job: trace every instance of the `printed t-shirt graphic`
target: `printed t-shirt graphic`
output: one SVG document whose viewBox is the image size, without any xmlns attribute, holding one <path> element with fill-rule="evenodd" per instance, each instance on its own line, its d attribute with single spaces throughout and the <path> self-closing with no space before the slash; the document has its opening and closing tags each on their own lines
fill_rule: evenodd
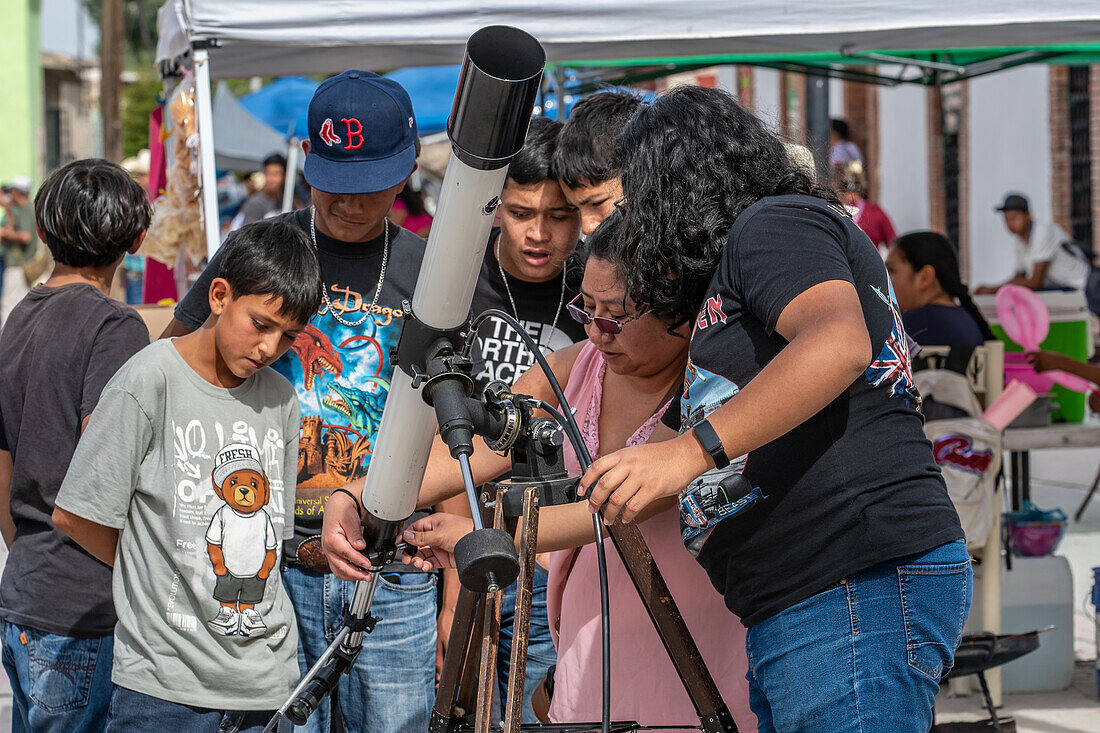
<svg viewBox="0 0 1100 733">
<path fill-rule="evenodd" d="M 231 444 L 222 449 L 215 458 L 212 480 L 215 493 L 225 504 L 215 511 L 205 536 L 216 580 L 212 596 L 222 605 L 215 619 L 208 621 L 210 627 L 228 636 L 238 633 L 245 637 L 267 629 L 254 605 L 262 600 L 268 576 L 276 560 L 279 541 L 270 517 L 264 508 L 270 497 L 270 486 L 256 450 L 247 444 Z"/>
<path fill-rule="evenodd" d="M 540 346 L 544 355 L 586 339 L 585 327 L 569 315 L 566 305 L 578 294 L 584 268 L 584 251 L 574 252 L 568 259 L 561 274 L 545 282 L 534 283 L 520 280 L 511 275 L 503 280 L 500 265 L 495 254 L 499 232 L 497 227 L 491 232 L 474 294 L 471 312 L 475 316 L 493 307 L 517 317 L 526 331 Z M 499 319 L 492 318 L 480 325 L 474 351 L 475 368 L 474 375 L 475 383 L 481 388 L 490 381 L 499 380 L 512 384 L 534 364 L 534 357 L 521 338 L 510 325 Z"/>
<path fill-rule="evenodd" d="M 338 280 L 329 282 L 330 301 L 334 312 L 350 323 L 357 323 L 366 316 L 359 326 L 351 327 L 336 321 L 325 302 L 289 350 L 273 367 L 290 380 L 298 395 L 302 419 L 298 458 L 298 490 L 336 488 L 365 475 L 393 373 L 390 351 L 397 344 L 403 311 L 386 306 L 376 306 L 374 314 L 366 314 L 374 292 L 364 294 Z M 296 501 L 296 518 L 306 529 L 319 528 L 324 499 L 305 495 Z"/>
<path fill-rule="evenodd" d="M 366 474 L 394 367 L 389 354 L 397 342 L 403 317 L 402 301 L 412 298 L 426 244 L 423 238 L 387 222 L 389 253 L 378 302 L 370 314 L 385 250 L 386 234 L 366 242 L 348 243 L 335 240 L 316 230 L 316 245 L 328 296 L 288 352 L 271 366 L 292 384 L 300 401 L 301 429 L 296 473 L 298 484 L 295 500 L 295 533 L 298 538 L 321 533 L 324 504 L 330 491 Z M 217 255 L 175 310 L 176 319 L 189 328 L 198 329 L 209 315 L 207 291 L 219 268 Z M 285 220 L 307 233 L 311 232 L 309 207 L 290 213 Z M 396 562 L 392 571 L 408 571 L 408 566 Z M 353 325 L 341 324 L 334 315 Z"/>
</svg>

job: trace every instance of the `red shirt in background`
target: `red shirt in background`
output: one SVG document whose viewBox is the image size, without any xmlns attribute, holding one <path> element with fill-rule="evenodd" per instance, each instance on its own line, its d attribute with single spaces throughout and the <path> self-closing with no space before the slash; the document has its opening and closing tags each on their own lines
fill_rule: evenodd
<svg viewBox="0 0 1100 733">
<path fill-rule="evenodd" d="M 863 198 L 857 206 L 853 220 L 885 257 L 887 246 L 896 238 L 896 233 L 890 220 L 882 208 L 876 204 Z"/>
</svg>

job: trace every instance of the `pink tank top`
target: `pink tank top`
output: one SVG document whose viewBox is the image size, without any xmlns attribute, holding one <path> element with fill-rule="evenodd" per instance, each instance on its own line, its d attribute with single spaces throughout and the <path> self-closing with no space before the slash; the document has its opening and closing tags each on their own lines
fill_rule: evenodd
<svg viewBox="0 0 1100 733">
<path fill-rule="evenodd" d="M 599 721 L 601 713 L 601 635 L 599 578 L 594 544 L 551 554 L 547 594 L 547 613 L 558 656 L 550 718 L 555 723 Z M 699 724 L 697 715 L 610 539 L 604 541 L 608 570 L 611 622 L 612 720 L 633 720 L 645 725 Z M 756 720 L 749 709 L 744 627 L 726 607 L 704 572 L 681 544 L 678 511 L 673 508 L 638 525 L 714 678 L 741 731 L 756 731 Z M 606 363 L 590 342 L 580 351 L 571 371 L 564 395 L 576 412 L 578 426 L 594 460 L 599 455 L 598 423 Z M 664 405 L 629 438 L 628 445 L 645 444 L 669 404 Z M 572 473 L 579 473 L 579 463 L 571 450 L 566 451 L 566 465 Z"/>
</svg>

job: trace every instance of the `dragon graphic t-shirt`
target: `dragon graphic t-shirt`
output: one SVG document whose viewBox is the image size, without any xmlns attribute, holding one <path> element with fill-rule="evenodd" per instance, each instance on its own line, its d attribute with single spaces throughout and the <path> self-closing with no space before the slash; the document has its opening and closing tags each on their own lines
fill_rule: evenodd
<svg viewBox="0 0 1100 733">
<path fill-rule="evenodd" d="M 685 539 L 734 613 L 749 627 L 861 569 L 963 537 L 960 524 L 924 434 L 904 330 L 884 264 L 874 247 L 842 208 L 810 196 L 788 195 L 762 199 L 739 215 L 694 326 L 680 410 L 685 431 L 743 389 L 787 344 L 774 329 L 781 313 L 793 299 L 818 283 L 837 280 L 852 282 L 858 292 L 875 358 L 863 375 L 824 409 L 790 432 L 747 454 L 741 482 L 725 480 L 705 497 L 708 514 L 685 524 Z"/>
<path fill-rule="evenodd" d="M 298 396 L 301 415 L 301 432 L 297 461 L 296 530 L 301 534 L 320 533 L 324 506 L 330 491 L 366 474 L 394 369 L 390 351 L 397 343 L 403 318 L 402 301 L 411 300 L 425 249 L 425 240 L 389 222 L 389 250 L 383 284 L 377 303 L 372 307 L 386 246 L 384 235 L 363 243 L 344 243 L 316 231 L 318 252 L 328 296 L 288 352 L 271 367 L 290 380 Z M 209 315 L 207 291 L 217 271 L 217 256 L 175 310 L 175 318 L 190 329 L 199 328 Z M 309 208 L 290 213 L 286 221 L 310 233 Z M 410 568 L 399 563 L 391 569 L 404 571 Z"/>
<path fill-rule="evenodd" d="M 214 709 L 258 710 L 278 708 L 298 679 L 296 618 L 279 576 L 282 541 L 292 536 L 298 424 L 298 405 L 288 381 L 271 370 L 261 370 L 233 389 L 216 388 L 194 372 L 169 339 L 148 346 L 128 361 L 107 385 L 75 452 L 55 503 L 73 514 L 120 531 L 112 584 L 117 619 L 112 682 L 128 689 L 176 703 Z"/>
</svg>

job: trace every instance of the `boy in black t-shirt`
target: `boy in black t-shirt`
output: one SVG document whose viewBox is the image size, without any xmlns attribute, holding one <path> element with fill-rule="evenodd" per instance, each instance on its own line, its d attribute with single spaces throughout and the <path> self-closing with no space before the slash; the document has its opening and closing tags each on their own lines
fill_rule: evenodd
<svg viewBox="0 0 1100 733">
<path fill-rule="evenodd" d="M 532 119 L 523 149 L 511 160 L 498 207 L 500 226 L 492 231 L 474 296 L 471 312 L 476 315 L 492 307 L 513 315 L 546 354 L 587 338 L 584 327 L 569 315 L 566 305 L 578 296 L 584 264 L 577 252 L 580 222 L 576 208 L 567 201 L 550 167 L 562 123 L 542 117 Z M 495 378 L 513 384 L 534 362 L 534 357 L 512 327 L 497 318 L 482 323 L 474 356 L 479 365 L 475 377 L 480 388 Z M 544 561 L 534 575 L 522 722 L 538 722 L 530 704 L 532 695 L 556 657 L 545 610 L 547 574 Z M 516 583 L 506 588 L 501 621 L 501 651 L 498 657 L 498 700 L 503 700 L 508 680 Z M 464 496 L 447 502 L 447 510 L 467 516 L 469 512 Z M 449 604 L 457 599 L 457 587 L 446 589 Z"/>
<path fill-rule="evenodd" d="M 36 227 L 57 263 L 48 281 L 32 290 L 13 310 L 0 337 L 0 528 L 10 552 L 0 588 L 0 616 L 3 620 L 3 663 L 13 691 L 16 729 L 103 731 L 111 695 L 112 635 L 116 619 L 111 593 L 111 568 L 92 557 L 55 528 L 51 516 L 57 494 L 77 444 L 103 388 L 123 363 L 150 343 L 148 330 L 136 311 L 109 298 L 111 281 L 126 252 L 136 252 L 152 217 L 145 193 L 120 167 L 97 158 L 72 162 L 51 175 L 35 198 Z"/>
<path fill-rule="evenodd" d="M 584 326 L 570 318 L 565 305 L 578 295 L 583 268 L 583 253 L 577 252 L 580 222 L 577 210 L 565 197 L 557 180 L 551 175 L 551 162 L 562 123 L 542 117 L 533 119 L 522 150 L 511 160 L 498 207 L 499 224 L 490 235 L 471 310 L 475 315 L 491 307 L 516 316 L 545 354 L 586 338 Z M 493 319 L 480 327 L 476 356 L 483 364 L 475 377 L 481 385 L 496 378 L 512 384 L 533 364 L 534 358 L 517 334 L 505 323 Z"/>
</svg>

